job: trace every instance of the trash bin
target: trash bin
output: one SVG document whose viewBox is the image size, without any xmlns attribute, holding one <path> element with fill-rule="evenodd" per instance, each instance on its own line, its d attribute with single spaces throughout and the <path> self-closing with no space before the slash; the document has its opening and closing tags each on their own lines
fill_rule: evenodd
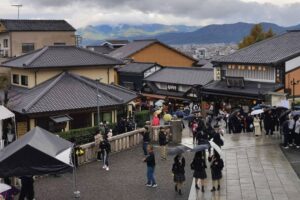
<svg viewBox="0 0 300 200">
<path fill-rule="evenodd" d="M 170 124 L 171 126 L 172 139 L 173 143 L 177 144 L 181 143 L 182 139 L 182 129 L 183 131 L 182 125 L 182 121 L 180 120 L 172 120 Z"/>
</svg>

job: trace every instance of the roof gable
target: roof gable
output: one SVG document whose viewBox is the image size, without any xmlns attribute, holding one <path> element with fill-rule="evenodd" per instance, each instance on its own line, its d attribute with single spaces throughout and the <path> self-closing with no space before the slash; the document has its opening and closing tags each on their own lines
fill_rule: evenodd
<svg viewBox="0 0 300 200">
<path fill-rule="evenodd" d="M 124 46 L 117 49 L 109 54 L 110 56 L 121 59 L 127 58 L 143 50 L 144 49 L 149 47 L 155 44 L 158 44 L 175 52 L 183 56 L 196 62 L 197 60 L 179 51 L 174 48 L 159 41 L 154 39 L 155 40 L 136 40 Z"/>
<path fill-rule="evenodd" d="M 101 97 L 99 99 L 99 106 L 103 107 L 108 106 L 117 106 L 128 102 L 137 97 L 136 93 L 126 89 L 113 85 L 104 84 L 72 73 L 64 72 L 59 75 L 42 83 L 35 87 L 25 92 L 10 99 L 8 106 L 13 110 L 17 112 L 26 114 L 70 110 L 89 108 L 93 108 L 97 107 L 97 86 Z"/>
<path fill-rule="evenodd" d="M 0 23 L 2 23 L 7 31 L 76 31 L 76 29 L 72 27 L 69 23 L 64 20 L 20 20 L 4 19 L 0 19 Z"/>
<path fill-rule="evenodd" d="M 116 59 L 109 56 L 105 55 L 89 50 L 74 46 L 49 46 L 29 53 L 9 60 L 2 63 L 2 66 L 8 67 L 19 68 L 50 68 L 65 67 L 88 66 L 107 66 L 111 65 L 111 66 L 123 64 L 121 60 Z"/>
</svg>

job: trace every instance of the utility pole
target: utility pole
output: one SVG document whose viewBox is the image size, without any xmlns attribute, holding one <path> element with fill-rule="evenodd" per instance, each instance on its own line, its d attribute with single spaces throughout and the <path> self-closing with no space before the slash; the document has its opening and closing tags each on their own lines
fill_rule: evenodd
<svg viewBox="0 0 300 200">
<path fill-rule="evenodd" d="M 10 6 L 12 6 L 17 7 L 18 11 L 18 20 L 20 16 L 20 8 L 24 5 L 20 4 L 14 4 Z"/>
<path fill-rule="evenodd" d="M 97 82 L 101 82 L 102 78 L 98 78 L 100 79 L 96 79 L 97 85 L 96 84 L 97 94 L 97 124 L 99 128 L 100 126 L 100 110 L 99 99 L 101 96 L 99 94 L 99 83 Z"/>
<path fill-rule="evenodd" d="M 293 86 L 292 91 L 293 98 L 292 103 L 292 109 L 294 107 L 295 103 L 295 85 L 298 85 L 300 82 L 300 80 L 296 80 L 293 78 L 291 82 L 292 88 Z"/>
</svg>

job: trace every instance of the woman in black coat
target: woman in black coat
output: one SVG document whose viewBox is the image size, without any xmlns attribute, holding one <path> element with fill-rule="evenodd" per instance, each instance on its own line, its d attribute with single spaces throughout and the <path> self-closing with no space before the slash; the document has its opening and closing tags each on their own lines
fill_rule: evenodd
<svg viewBox="0 0 300 200">
<path fill-rule="evenodd" d="M 191 164 L 191 169 L 195 171 L 194 172 L 193 176 L 195 179 L 195 185 L 196 189 L 200 189 L 198 185 L 198 181 L 200 178 L 202 188 L 202 192 L 204 192 L 204 181 L 207 177 L 206 171 L 205 169 L 207 168 L 205 158 L 205 151 L 201 151 L 196 153 L 194 158 Z"/>
<path fill-rule="evenodd" d="M 182 185 L 185 180 L 185 169 L 184 171 L 185 165 L 185 158 L 181 155 L 183 154 L 178 154 L 174 159 L 174 163 L 172 169 L 172 173 L 174 174 L 175 190 L 175 191 L 179 193 L 179 195 L 182 195 Z"/>
<path fill-rule="evenodd" d="M 220 190 L 220 181 L 222 177 L 222 170 L 224 166 L 224 164 L 223 160 L 222 160 L 217 152 L 215 152 L 212 156 L 208 158 L 209 162 L 211 162 L 211 172 L 212 176 L 213 188 L 211 190 L 212 192 L 216 191 L 216 189 L 217 187 L 217 190 Z"/>
</svg>

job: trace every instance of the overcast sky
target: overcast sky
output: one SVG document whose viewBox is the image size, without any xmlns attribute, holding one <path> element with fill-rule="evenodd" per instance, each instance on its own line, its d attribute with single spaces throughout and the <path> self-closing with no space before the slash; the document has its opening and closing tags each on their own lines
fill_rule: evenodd
<svg viewBox="0 0 300 200">
<path fill-rule="evenodd" d="M 300 24 L 300 0 L 0 0 L 0 18 L 17 18 L 17 8 L 11 6 L 11 4 L 22 4 L 23 6 L 20 10 L 20 18 L 25 19 L 66 19 L 76 28 L 82 27 L 87 25 L 106 24 L 114 24 L 127 23 L 131 24 L 152 23 L 195 25 L 202 25 L 241 22 L 249 22 L 253 23 L 262 22 L 271 22 L 286 26 Z"/>
</svg>

